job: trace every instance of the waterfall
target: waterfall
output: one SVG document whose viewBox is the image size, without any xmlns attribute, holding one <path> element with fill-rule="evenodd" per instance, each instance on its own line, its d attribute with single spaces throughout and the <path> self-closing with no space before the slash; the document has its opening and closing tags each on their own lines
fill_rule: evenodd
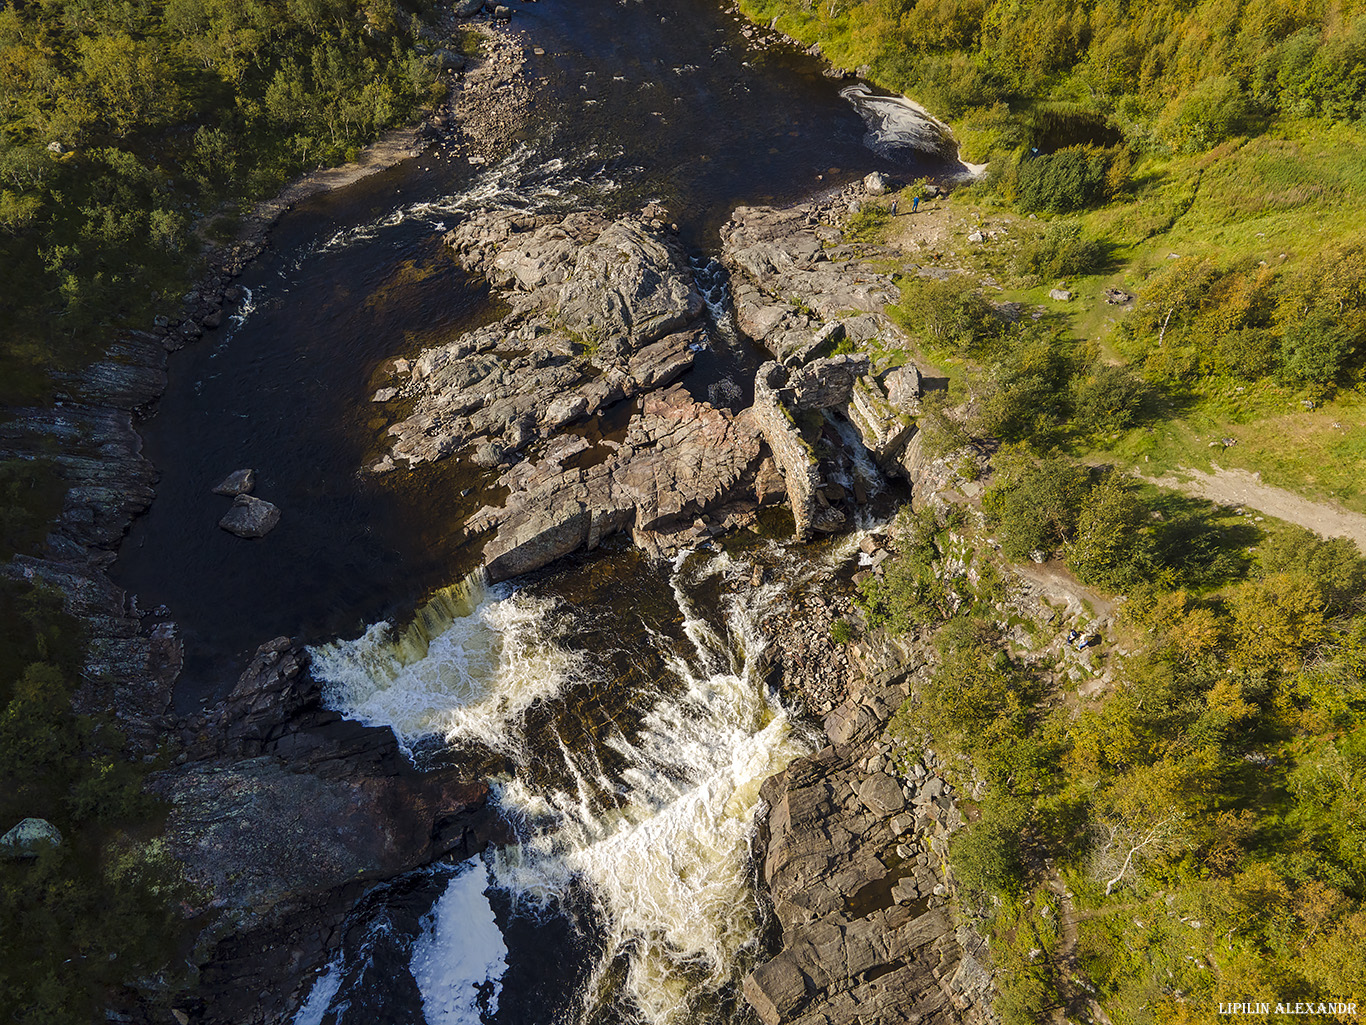
<svg viewBox="0 0 1366 1025">
<path fill-rule="evenodd" d="M 565 998 L 573 1020 L 666 1023 L 726 1020 L 741 976 L 756 955 L 762 916 L 751 884 L 751 842 L 761 782 L 811 747 L 811 738 L 762 682 L 760 619 L 786 598 L 786 584 L 753 585 L 754 565 L 723 554 L 696 553 L 681 560 L 666 582 L 677 611 L 671 628 L 643 622 L 621 625 L 622 643 L 663 671 L 612 681 L 609 706 L 616 714 L 588 730 L 580 719 L 588 694 L 604 691 L 604 653 L 571 650 L 575 612 L 565 601 L 468 580 L 434 598 L 404 631 L 379 623 L 361 637 L 316 648 L 314 668 L 332 705 L 369 722 L 386 722 L 409 747 L 432 732 L 451 745 L 484 744 L 506 754 L 511 771 L 493 781 L 496 795 L 522 839 L 451 877 L 413 946 L 411 968 L 429 1024 L 472 1021 L 495 1011 L 502 968 L 543 952 L 523 950 L 500 935 L 488 903 L 507 908 L 496 924 L 519 919 L 534 930 L 586 907 L 592 934 L 588 962 L 575 974 L 580 991 Z M 318 985 L 324 1004 L 339 1005 L 349 994 L 326 977 Z"/>
</svg>

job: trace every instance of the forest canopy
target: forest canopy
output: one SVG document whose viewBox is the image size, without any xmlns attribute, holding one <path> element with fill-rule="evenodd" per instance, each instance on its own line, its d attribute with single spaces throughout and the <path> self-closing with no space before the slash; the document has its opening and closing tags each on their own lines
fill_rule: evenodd
<svg viewBox="0 0 1366 1025">
<path fill-rule="evenodd" d="M 1116 130 L 1137 151 L 1199 151 L 1237 134 L 1247 134 L 1280 117 L 1359 120 L 1366 116 L 1366 12 L 1359 0 L 1157 0 L 1153 2 L 1050 0 L 746 0 L 746 12 L 808 43 L 819 41 L 825 55 L 843 67 L 862 67 L 881 84 L 911 94 L 940 116 L 957 122 L 970 159 L 981 160 L 994 149 L 1012 150 L 1022 145 L 1046 148 L 1099 139 Z"/>
<path fill-rule="evenodd" d="M 437 74 L 418 52 L 421 10 L 416 4 L 382 0 L 9 0 L 0 7 L 0 275 L 6 282 L 0 314 L 11 327 L 0 356 L 7 400 L 41 398 L 45 370 L 87 359 L 101 329 L 120 322 L 145 326 L 157 305 L 154 294 L 175 292 L 187 281 L 203 241 L 232 237 L 242 204 L 271 193 L 301 169 L 345 159 L 387 127 L 407 122 L 432 94 Z"/>
</svg>

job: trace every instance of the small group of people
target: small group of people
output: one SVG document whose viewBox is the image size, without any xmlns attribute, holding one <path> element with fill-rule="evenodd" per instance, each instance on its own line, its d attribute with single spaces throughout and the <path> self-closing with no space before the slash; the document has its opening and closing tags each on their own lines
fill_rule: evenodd
<svg viewBox="0 0 1366 1025">
<path fill-rule="evenodd" d="M 1075 629 L 1071 629 L 1066 639 L 1067 643 L 1076 649 L 1081 650 L 1093 643 L 1098 639 L 1095 635 L 1090 635 L 1084 634 Z"/>
<path fill-rule="evenodd" d="M 897 216 L 898 204 L 898 200 L 894 199 L 891 205 L 890 212 L 893 217 Z M 918 206 L 921 198 L 917 196 L 912 198 L 912 208 L 911 212 L 914 213 L 918 210 Z"/>
</svg>

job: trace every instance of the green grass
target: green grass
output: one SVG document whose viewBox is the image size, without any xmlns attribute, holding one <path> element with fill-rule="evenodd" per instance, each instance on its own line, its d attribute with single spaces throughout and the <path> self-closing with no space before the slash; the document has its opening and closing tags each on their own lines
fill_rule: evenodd
<svg viewBox="0 0 1366 1025">
<path fill-rule="evenodd" d="M 1201 156 L 1147 157 L 1136 167 L 1130 192 L 1121 200 L 1079 215 L 1084 232 L 1111 244 L 1110 263 L 1099 273 L 1066 278 L 1063 284 L 1075 297 L 1065 304 L 1047 298 L 1057 282 L 1022 279 L 1012 272 L 1012 259 L 1026 237 L 1047 223 L 1022 217 L 974 188 L 954 196 L 953 205 L 963 218 L 954 240 L 969 270 L 1002 286 L 991 298 L 1046 309 L 1047 316 L 1064 319 L 1072 337 L 1096 344 L 1104 360 L 1140 364 L 1152 344 L 1151 338 L 1124 338 L 1117 330 L 1133 313 L 1133 307 L 1111 306 L 1102 299 L 1106 286 L 1138 294 L 1151 274 L 1167 268 L 1172 254 L 1225 266 L 1262 261 L 1291 275 L 1318 251 L 1361 231 L 1360 211 L 1366 204 L 1366 128 L 1296 121 L 1265 137 L 1231 142 Z M 1099 442 L 1086 457 L 1115 459 L 1151 476 L 1187 467 L 1209 470 L 1213 464 L 1260 473 L 1264 482 L 1366 513 L 1366 397 L 1360 387 L 1342 387 L 1323 396 L 1267 378 L 1249 382 L 1210 374 L 1178 387 L 1164 386 L 1145 423 Z M 1008 234 L 982 246 L 965 242 L 974 219 L 1007 229 Z M 959 376 L 969 372 L 965 363 L 948 352 L 922 353 Z M 1234 446 L 1209 445 L 1232 437 Z"/>
</svg>

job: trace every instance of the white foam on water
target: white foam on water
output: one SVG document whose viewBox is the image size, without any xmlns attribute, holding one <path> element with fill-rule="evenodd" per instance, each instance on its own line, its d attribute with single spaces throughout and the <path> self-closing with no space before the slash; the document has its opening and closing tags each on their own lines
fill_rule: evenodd
<svg viewBox="0 0 1366 1025">
<path fill-rule="evenodd" d="M 320 1025 L 340 987 L 343 973 L 339 956 L 319 975 L 311 989 L 307 998 L 296 1014 L 292 1025 Z"/>
<path fill-rule="evenodd" d="M 939 153 L 949 136 L 949 129 L 925 110 L 922 106 L 903 96 L 878 96 L 863 82 L 845 87 L 840 92 L 841 97 L 851 103 L 863 118 L 869 130 L 864 142 L 873 151 L 885 156 L 894 156 L 897 150 L 912 149 L 929 153 Z"/>
<path fill-rule="evenodd" d="M 484 1014 L 497 1014 L 502 975 L 506 972 L 508 951 L 486 893 L 490 884 L 488 869 L 478 858 L 463 863 L 423 922 L 423 931 L 415 942 L 410 965 L 423 1002 L 423 1013 L 428 1025 L 480 1025 Z"/>
<path fill-rule="evenodd" d="M 313 675 L 323 683 L 325 704 L 370 725 L 388 725 L 409 755 L 418 740 L 435 734 L 449 741 L 478 741 L 495 750 L 514 751 L 523 741 L 516 724 L 535 701 L 552 697 L 582 676 L 583 658 L 557 644 L 558 619 L 550 613 L 555 602 L 516 593 L 505 587 L 491 588 L 469 581 L 458 596 L 434 599 L 401 635 L 387 621 L 374 624 L 359 638 L 311 647 Z"/>
<path fill-rule="evenodd" d="M 623 758 L 627 767 L 609 779 L 597 757 L 565 753 L 577 781 L 573 789 L 549 794 L 531 792 L 519 778 L 501 785 L 502 805 L 538 828 L 520 847 L 498 852 L 493 876 L 524 907 L 551 909 L 577 885 L 585 885 L 602 912 L 607 942 L 580 998 L 580 1020 L 590 1020 L 604 1003 L 615 1002 L 613 966 L 626 959 L 625 1002 L 641 1020 L 659 1025 L 693 1020 L 698 1003 L 736 978 L 744 952 L 756 943 L 758 913 L 750 884 L 750 844 L 761 783 L 811 746 L 758 677 L 756 661 L 764 645 L 756 624 L 780 591 L 777 585 L 745 590 L 727 599 L 724 634 L 707 622 L 692 605 L 687 591 L 712 574 L 747 580 L 751 569 L 723 554 L 674 575 L 674 590 L 683 614 L 687 648 L 657 636 L 676 684 L 643 717 L 632 741 L 620 732 L 598 740 Z M 616 793 L 617 805 L 605 808 L 593 793 Z"/>
</svg>

